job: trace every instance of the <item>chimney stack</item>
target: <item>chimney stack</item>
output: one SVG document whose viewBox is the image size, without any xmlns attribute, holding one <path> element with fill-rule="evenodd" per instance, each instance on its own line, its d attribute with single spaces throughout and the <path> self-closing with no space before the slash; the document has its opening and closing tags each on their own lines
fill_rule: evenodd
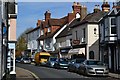
<svg viewBox="0 0 120 80">
<path fill-rule="evenodd" d="M 48 22 L 48 21 L 51 17 L 51 14 L 49 10 L 47 11 L 46 11 L 44 15 L 45 15 L 45 21 Z"/>
<path fill-rule="evenodd" d="M 72 7 L 73 9 L 73 13 L 76 13 L 74 14 L 79 13 L 80 13 L 81 7 L 80 3 L 78 2 L 74 2 Z"/>
<path fill-rule="evenodd" d="M 102 11 L 100 10 L 100 6 L 99 5 L 95 5 L 94 12 L 95 13 Z"/>
<path fill-rule="evenodd" d="M 107 1 L 104 1 L 101 7 L 102 7 L 102 11 L 107 12 L 111 11 L 110 10 L 110 6 Z"/>
<path fill-rule="evenodd" d="M 86 17 L 87 13 L 87 8 L 84 4 L 81 8 L 81 13 L 80 11 L 81 15 L 81 20 L 82 20 Z"/>
<path fill-rule="evenodd" d="M 41 23 L 41 20 L 38 20 L 37 23 L 37 27 L 39 27 Z"/>
</svg>

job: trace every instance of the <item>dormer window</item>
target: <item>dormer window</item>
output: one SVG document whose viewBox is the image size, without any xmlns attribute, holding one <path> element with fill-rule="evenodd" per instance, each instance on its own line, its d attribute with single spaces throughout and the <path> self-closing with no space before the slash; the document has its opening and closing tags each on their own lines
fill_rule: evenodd
<svg viewBox="0 0 120 80">
<path fill-rule="evenodd" d="M 114 17 L 110 19 L 111 26 L 110 31 L 111 29 L 111 34 L 116 34 L 116 19 Z"/>
</svg>

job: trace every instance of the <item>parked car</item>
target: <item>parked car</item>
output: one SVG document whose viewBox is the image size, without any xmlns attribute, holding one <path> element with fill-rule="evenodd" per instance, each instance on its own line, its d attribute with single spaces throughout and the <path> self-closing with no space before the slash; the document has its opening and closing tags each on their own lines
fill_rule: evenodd
<svg viewBox="0 0 120 80">
<path fill-rule="evenodd" d="M 55 63 L 54 66 L 54 68 L 62 68 L 67 69 L 68 67 L 68 63 L 67 59 L 63 58 L 58 58 Z"/>
<path fill-rule="evenodd" d="M 107 66 L 103 63 L 101 61 L 95 60 L 86 60 L 81 64 L 80 65 L 78 69 L 78 72 L 81 73 L 85 74 L 86 75 L 93 75 L 104 76 L 108 76 L 109 71 Z"/>
<path fill-rule="evenodd" d="M 15 59 L 16 63 L 20 63 L 21 61 L 21 57 L 20 59 L 19 57 Z"/>
<path fill-rule="evenodd" d="M 77 72 L 79 70 L 77 70 L 80 65 L 85 59 L 83 58 L 76 58 L 78 59 L 74 59 L 70 61 L 68 65 L 68 69 L 66 70 L 71 71 Z"/>
<path fill-rule="evenodd" d="M 28 58 L 26 56 L 25 58 L 21 58 L 21 63 L 23 63 L 30 64 L 31 62 L 32 61 Z"/>
<path fill-rule="evenodd" d="M 54 65 L 57 59 L 56 57 L 50 57 L 47 62 L 46 65 L 49 67 L 54 67 Z"/>
</svg>

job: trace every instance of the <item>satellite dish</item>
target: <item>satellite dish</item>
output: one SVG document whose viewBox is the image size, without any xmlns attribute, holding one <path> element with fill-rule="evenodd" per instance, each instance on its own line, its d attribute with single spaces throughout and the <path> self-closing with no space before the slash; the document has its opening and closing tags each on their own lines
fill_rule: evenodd
<svg viewBox="0 0 120 80">
<path fill-rule="evenodd" d="M 78 13 L 76 13 L 76 19 L 79 18 L 80 18 L 80 14 Z"/>
</svg>

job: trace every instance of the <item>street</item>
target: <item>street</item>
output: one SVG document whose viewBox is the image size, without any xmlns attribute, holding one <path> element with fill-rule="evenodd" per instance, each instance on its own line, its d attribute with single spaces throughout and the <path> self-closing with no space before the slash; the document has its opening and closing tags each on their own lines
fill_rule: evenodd
<svg viewBox="0 0 120 80">
<path fill-rule="evenodd" d="M 55 79 L 68 80 L 80 80 L 78 79 L 87 80 L 119 80 L 114 78 L 108 77 L 97 77 L 99 76 L 95 77 L 90 77 L 92 76 L 89 77 L 77 74 L 78 73 L 68 72 L 67 71 L 67 70 L 60 69 L 48 68 L 48 67 L 34 66 L 34 64 L 21 64 L 17 63 L 16 66 L 19 67 L 26 69 L 32 72 L 37 75 L 40 79 L 40 80 L 44 80 L 45 78 L 45 80 L 52 79 L 53 80 L 53 79 L 57 80 Z"/>
</svg>

